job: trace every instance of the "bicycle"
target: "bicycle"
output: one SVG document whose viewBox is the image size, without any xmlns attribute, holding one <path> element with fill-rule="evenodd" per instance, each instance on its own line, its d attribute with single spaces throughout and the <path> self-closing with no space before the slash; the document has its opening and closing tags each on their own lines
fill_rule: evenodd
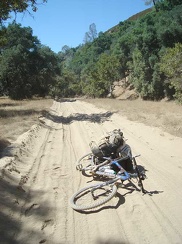
<svg viewBox="0 0 182 244">
<path fill-rule="evenodd" d="M 123 182 L 132 178 L 136 178 L 138 181 L 138 185 L 141 189 L 142 193 L 147 193 L 143 186 L 143 181 L 146 177 L 144 172 L 140 172 L 138 166 L 136 162 L 136 157 L 141 156 L 139 155 L 132 157 L 132 161 L 134 168 L 134 172 L 128 172 L 121 166 L 120 162 L 126 160 L 126 158 L 121 158 L 113 159 L 110 157 L 102 157 L 102 159 L 98 159 L 96 156 L 91 153 L 88 153 L 80 158 L 77 162 L 76 170 L 79 170 L 86 175 L 95 177 L 97 176 L 111 179 L 104 182 L 102 182 L 92 185 L 87 186 L 74 193 L 70 200 L 70 204 L 73 209 L 78 211 L 92 209 L 100 206 L 106 203 L 110 200 L 116 195 L 118 187 L 118 181 Z M 83 168 L 83 163 L 81 163 L 84 159 L 88 159 L 88 163 Z M 119 170 L 117 172 L 113 169 L 115 165 Z M 85 173 L 88 171 L 90 173 Z"/>
</svg>

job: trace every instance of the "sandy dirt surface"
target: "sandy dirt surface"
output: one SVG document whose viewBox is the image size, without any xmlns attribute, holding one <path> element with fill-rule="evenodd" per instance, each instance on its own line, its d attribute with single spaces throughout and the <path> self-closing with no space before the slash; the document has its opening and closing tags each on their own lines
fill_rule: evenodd
<svg viewBox="0 0 182 244">
<path fill-rule="evenodd" d="M 45 117 L 40 118 L 40 124 L 34 126 L 27 132 L 19 137 L 15 143 L 4 152 L 4 157 L 0 159 L 0 243 L 15 243 L 28 244 L 41 243 L 60 244 L 64 243 L 75 244 L 88 243 L 99 244 L 111 243 L 116 244 L 148 244 L 159 243 L 170 244 L 182 243 L 182 193 L 181 189 L 182 181 L 182 156 L 181 152 L 182 144 L 182 139 L 168 134 L 157 128 L 147 126 L 141 123 L 130 121 L 116 113 L 97 108 L 93 105 L 82 101 L 66 102 L 58 102 L 54 101 L 49 114 Z M 126 187 L 118 189 L 117 195 L 106 204 L 97 209 L 83 213 L 76 212 L 69 205 L 69 200 L 73 193 L 85 185 L 93 183 L 92 178 L 85 177 L 75 169 L 75 164 L 78 158 L 90 151 L 89 142 L 102 137 L 107 132 L 120 127 L 134 154 L 142 154 L 137 160 L 138 164 L 145 167 L 147 178 L 144 182 L 144 186 L 150 194 L 143 195 L 131 184 L 125 183 Z"/>
</svg>

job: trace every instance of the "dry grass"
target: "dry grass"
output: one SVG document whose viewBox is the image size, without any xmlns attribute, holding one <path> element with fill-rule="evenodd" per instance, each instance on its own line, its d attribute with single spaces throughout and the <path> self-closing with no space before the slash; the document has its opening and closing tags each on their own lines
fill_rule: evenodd
<svg viewBox="0 0 182 244">
<path fill-rule="evenodd" d="M 38 122 L 38 118 L 45 110 L 49 110 L 49 109 L 52 104 L 53 100 L 51 99 L 36 99 L 32 100 L 16 101 L 11 100 L 7 98 L 0 98 L 0 148 L 6 146 L 11 142 L 17 139 L 17 137 L 26 131 L 30 129 L 30 127 Z"/>
<path fill-rule="evenodd" d="M 178 105 L 173 102 L 154 102 L 138 100 L 132 101 L 127 100 L 105 99 L 86 99 L 85 101 L 93 104 L 108 111 L 115 111 L 131 120 L 141 122 L 148 125 L 159 127 L 175 136 L 182 137 L 182 106 Z M 53 103 L 53 99 L 40 99 L 20 101 L 13 101 L 7 98 L 0 98 L 0 149 L 6 146 L 17 139 L 17 137 L 26 131 L 29 130 L 32 125 L 38 123 L 38 117 L 43 114 L 44 111 L 48 111 Z"/>
<path fill-rule="evenodd" d="M 87 99 L 87 101 L 97 106 L 105 109 L 111 111 L 116 111 L 130 120 L 140 122 L 152 126 L 161 128 L 165 131 L 175 136 L 182 137 L 182 106 L 173 102 L 159 101 L 161 102 L 143 101 L 139 99 L 131 101 L 129 100 L 106 99 Z"/>
</svg>

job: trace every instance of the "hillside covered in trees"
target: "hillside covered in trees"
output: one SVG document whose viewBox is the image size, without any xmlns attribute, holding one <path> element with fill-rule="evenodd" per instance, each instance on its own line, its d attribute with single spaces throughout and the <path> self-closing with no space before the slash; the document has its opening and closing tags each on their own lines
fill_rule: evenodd
<svg viewBox="0 0 182 244">
<path fill-rule="evenodd" d="M 21 25 L 14 22 L 6 27 L 1 22 L 0 39 L 0 95 L 7 95 L 14 99 L 21 99 L 47 95 L 63 97 L 83 96 L 84 95 L 92 97 L 106 97 L 109 93 L 113 82 L 128 77 L 126 86 L 130 84 L 134 88 L 141 98 L 149 100 L 159 100 L 165 97 L 176 100 L 182 103 L 182 82 L 181 78 L 182 72 L 182 7 L 181 0 L 163 0 L 159 1 L 155 1 L 155 5 L 150 9 L 134 16 L 112 28 L 104 33 L 97 33 L 95 24 L 91 24 L 89 30 L 85 35 L 84 44 L 74 48 L 64 46 L 59 53 L 55 53 L 48 47 L 41 44 L 37 37 L 33 36 L 31 27 L 21 27 Z"/>
</svg>

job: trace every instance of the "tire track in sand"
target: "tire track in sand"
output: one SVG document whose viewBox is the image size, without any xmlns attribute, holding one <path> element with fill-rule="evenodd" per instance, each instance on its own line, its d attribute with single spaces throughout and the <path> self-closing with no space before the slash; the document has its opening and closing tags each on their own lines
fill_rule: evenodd
<svg viewBox="0 0 182 244">
<path fill-rule="evenodd" d="M 21 221 L 21 233 L 15 236 L 17 243 L 47 243 L 56 244 L 60 243 L 77 244 L 94 243 L 92 244 L 115 243 L 129 243 L 154 244 L 163 243 L 167 244 L 180 243 L 181 239 L 182 214 L 180 210 L 182 196 L 182 192 L 175 190 L 173 193 L 173 186 L 170 187 L 167 183 L 168 170 L 164 170 L 162 175 L 162 168 L 165 167 L 164 160 L 169 156 L 168 147 L 165 156 L 160 151 L 160 145 L 154 147 L 151 141 L 150 133 L 143 135 L 145 141 L 138 136 L 138 127 L 142 136 L 142 125 L 137 125 L 133 122 L 127 121 L 120 116 L 115 117 L 115 115 L 108 116 L 107 111 L 95 107 L 90 104 L 79 101 L 74 102 L 64 102 L 62 103 L 54 102 L 51 111 L 52 115 L 45 119 L 45 125 L 48 128 L 43 129 L 43 134 L 34 141 L 37 146 L 37 150 L 32 153 L 32 155 L 25 159 L 24 163 L 30 166 L 27 175 L 28 179 L 23 186 L 26 192 L 23 200 L 19 200 L 22 210 L 18 220 Z M 118 188 L 118 195 L 105 205 L 97 209 L 83 213 L 76 212 L 69 207 L 69 200 L 72 194 L 79 188 L 92 183 L 90 178 L 86 178 L 75 169 L 75 161 L 84 154 L 88 152 L 89 148 L 88 144 L 92 140 L 96 140 L 101 137 L 107 132 L 116 128 L 123 128 L 129 143 L 135 152 L 142 151 L 143 157 L 137 161 L 142 164 L 145 163 L 150 177 L 146 181 L 147 190 L 151 187 L 157 193 L 157 189 L 163 189 L 162 193 L 147 195 L 144 196 L 136 190 L 130 191 L 124 188 Z M 152 155 L 151 147 L 155 150 L 155 155 L 159 155 L 161 163 L 159 172 L 155 174 L 157 165 L 156 157 Z M 169 181 L 179 184 L 182 180 L 173 178 Z M 158 137 L 156 133 L 156 142 Z M 174 146 L 176 140 L 173 140 Z M 175 171 L 177 175 L 181 174 Z M 172 198 L 169 198 L 171 192 Z M 169 164 L 170 160 L 166 162 Z"/>
</svg>

